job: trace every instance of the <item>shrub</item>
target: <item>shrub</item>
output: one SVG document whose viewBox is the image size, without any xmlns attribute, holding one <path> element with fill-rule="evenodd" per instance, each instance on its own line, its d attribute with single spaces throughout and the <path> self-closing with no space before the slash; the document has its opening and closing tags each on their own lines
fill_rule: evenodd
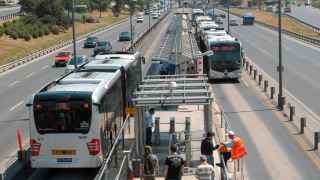
<svg viewBox="0 0 320 180">
<path fill-rule="evenodd" d="M 31 38 L 30 34 L 26 33 L 25 34 L 23 38 L 25 41 L 30 41 L 31 39 Z"/>
<path fill-rule="evenodd" d="M 2 37 L 4 33 L 4 28 L 0 27 L 0 37 Z"/>
<path fill-rule="evenodd" d="M 18 37 L 17 33 L 15 32 L 13 32 L 13 33 L 9 35 L 12 39 L 16 40 Z"/>
<path fill-rule="evenodd" d="M 32 37 L 36 39 L 37 37 L 38 39 L 39 35 L 38 30 L 34 29 L 32 32 Z"/>
<path fill-rule="evenodd" d="M 97 22 L 96 18 L 92 17 L 93 16 L 89 16 L 87 17 L 86 18 L 86 22 L 89 23 L 96 23 Z"/>
<path fill-rule="evenodd" d="M 57 25 L 53 25 L 52 27 L 51 25 L 50 31 L 54 34 L 56 35 L 59 34 L 60 30 L 58 26 Z"/>
<path fill-rule="evenodd" d="M 50 34 L 50 30 L 49 30 L 48 26 L 43 26 L 43 29 L 44 35 L 49 35 Z"/>
</svg>

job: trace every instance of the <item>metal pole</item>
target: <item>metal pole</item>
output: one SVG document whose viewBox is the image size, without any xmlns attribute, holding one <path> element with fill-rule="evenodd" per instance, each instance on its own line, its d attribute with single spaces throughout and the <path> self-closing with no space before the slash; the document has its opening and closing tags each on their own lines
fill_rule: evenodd
<svg viewBox="0 0 320 180">
<path fill-rule="evenodd" d="M 230 34 L 230 27 L 229 23 L 230 17 L 230 5 L 229 0 L 228 0 L 227 4 L 228 2 L 227 7 L 227 33 Z"/>
<path fill-rule="evenodd" d="M 150 31 L 151 25 L 151 15 L 150 2 L 148 4 L 148 12 L 149 10 L 148 18 L 148 22 L 149 20 L 148 24 L 148 28 Z"/>
<path fill-rule="evenodd" d="M 278 0 L 278 39 L 279 57 L 279 64 L 278 68 L 279 76 L 279 86 L 278 103 L 278 108 L 281 110 L 283 110 L 283 104 L 284 106 L 283 97 L 283 80 L 282 73 L 283 69 L 282 64 L 282 30 L 281 13 L 281 0 Z"/>
<path fill-rule="evenodd" d="M 132 19 L 132 13 L 130 13 L 130 29 L 131 43 L 130 44 L 132 48 L 133 42 L 133 32 Z"/>
<path fill-rule="evenodd" d="M 75 20 L 74 16 L 75 6 L 75 0 L 72 0 L 72 31 L 73 35 L 72 33 L 73 37 L 73 58 L 75 62 L 74 64 L 74 68 L 77 69 L 76 53 L 76 44 L 75 29 Z"/>
</svg>

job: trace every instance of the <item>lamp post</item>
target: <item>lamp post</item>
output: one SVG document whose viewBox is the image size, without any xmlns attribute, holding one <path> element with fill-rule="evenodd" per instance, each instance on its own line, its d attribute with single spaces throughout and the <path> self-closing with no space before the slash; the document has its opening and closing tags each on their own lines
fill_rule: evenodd
<svg viewBox="0 0 320 180">
<path fill-rule="evenodd" d="M 227 33 L 230 34 L 230 24 L 229 26 L 230 20 L 229 22 L 230 18 L 230 4 L 229 0 L 227 2 Z"/>
<path fill-rule="evenodd" d="M 132 22 L 133 24 L 132 20 L 133 12 L 134 14 L 135 4 L 136 0 L 131 0 L 130 3 L 130 29 L 131 43 L 131 48 L 133 44 L 133 32 L 134 34 L 133 30 L 133 26 Z"/>
<path fill-rule="evenodd" d="M 284 103 L 283 90 L 283 78 L 282 74 L 283 70 L 282 61 L 282 30 L 281 13 L 281 0 L 278 0 L 278 42 L 279 60 L 279 64 L 277 68 L 277 69 L 279 73 L 279 85 L 278 102 L 278 106 L 279 110 L 283 110 Z"/>
<path fill-rule="evenodd" d="M 75 6 L 75 0 L 72 0 L 72 27 L 73 43 L 73 60 L 75 61 L 74 64 L 74 68 L 77 69 L 76 53 L 76 39 L 75 35 L 76 37 L 75 32 L 75 20 L 74 16 Z"/>
</svg>

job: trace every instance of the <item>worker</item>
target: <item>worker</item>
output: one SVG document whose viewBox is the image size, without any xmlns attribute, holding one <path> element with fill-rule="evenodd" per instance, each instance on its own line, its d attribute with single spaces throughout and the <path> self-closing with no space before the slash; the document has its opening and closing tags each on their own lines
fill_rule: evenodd
<svg viewBox="0 0 320 180">
<path fill-rule="evenodd" d="M 246 154 L 247 156 L 247 151 L 244 145 L 244 143 L 240 137 L 237 137 L 233 131 L 229 131 L 228 134 L 228 136 L 232 142 L 231 153 L 231 159 L 233 160 L 237 160 L 245 156 Z"/>
</svg>

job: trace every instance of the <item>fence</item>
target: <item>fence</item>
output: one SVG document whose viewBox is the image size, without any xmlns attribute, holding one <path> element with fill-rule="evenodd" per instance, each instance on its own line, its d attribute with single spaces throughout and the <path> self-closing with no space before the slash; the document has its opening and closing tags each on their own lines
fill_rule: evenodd
<svg viewBox="0 0 320 180">
<path fill-rule="evenodd" d="M 127 175 L 127 169 L 129 162 L 131 154 L 132 155 L 134 144 L 135 141 L 133 140 L 134 136 L 132 136 L 132 139 L 128 138 L 125 138 L 126 135 L 133 135 L 131 134 L 126 134 L 125 130 L 126 131 L 130 125 L 130 119 L 128 116 L 122 126 L 118 132 L 118 134 L 112 146 L 112 147 L 103 163 L 103 164 L 99 171 L 94 179 L 95 180 L 119 179 L 123 179 L 123 177 Z"/>
</svg>

